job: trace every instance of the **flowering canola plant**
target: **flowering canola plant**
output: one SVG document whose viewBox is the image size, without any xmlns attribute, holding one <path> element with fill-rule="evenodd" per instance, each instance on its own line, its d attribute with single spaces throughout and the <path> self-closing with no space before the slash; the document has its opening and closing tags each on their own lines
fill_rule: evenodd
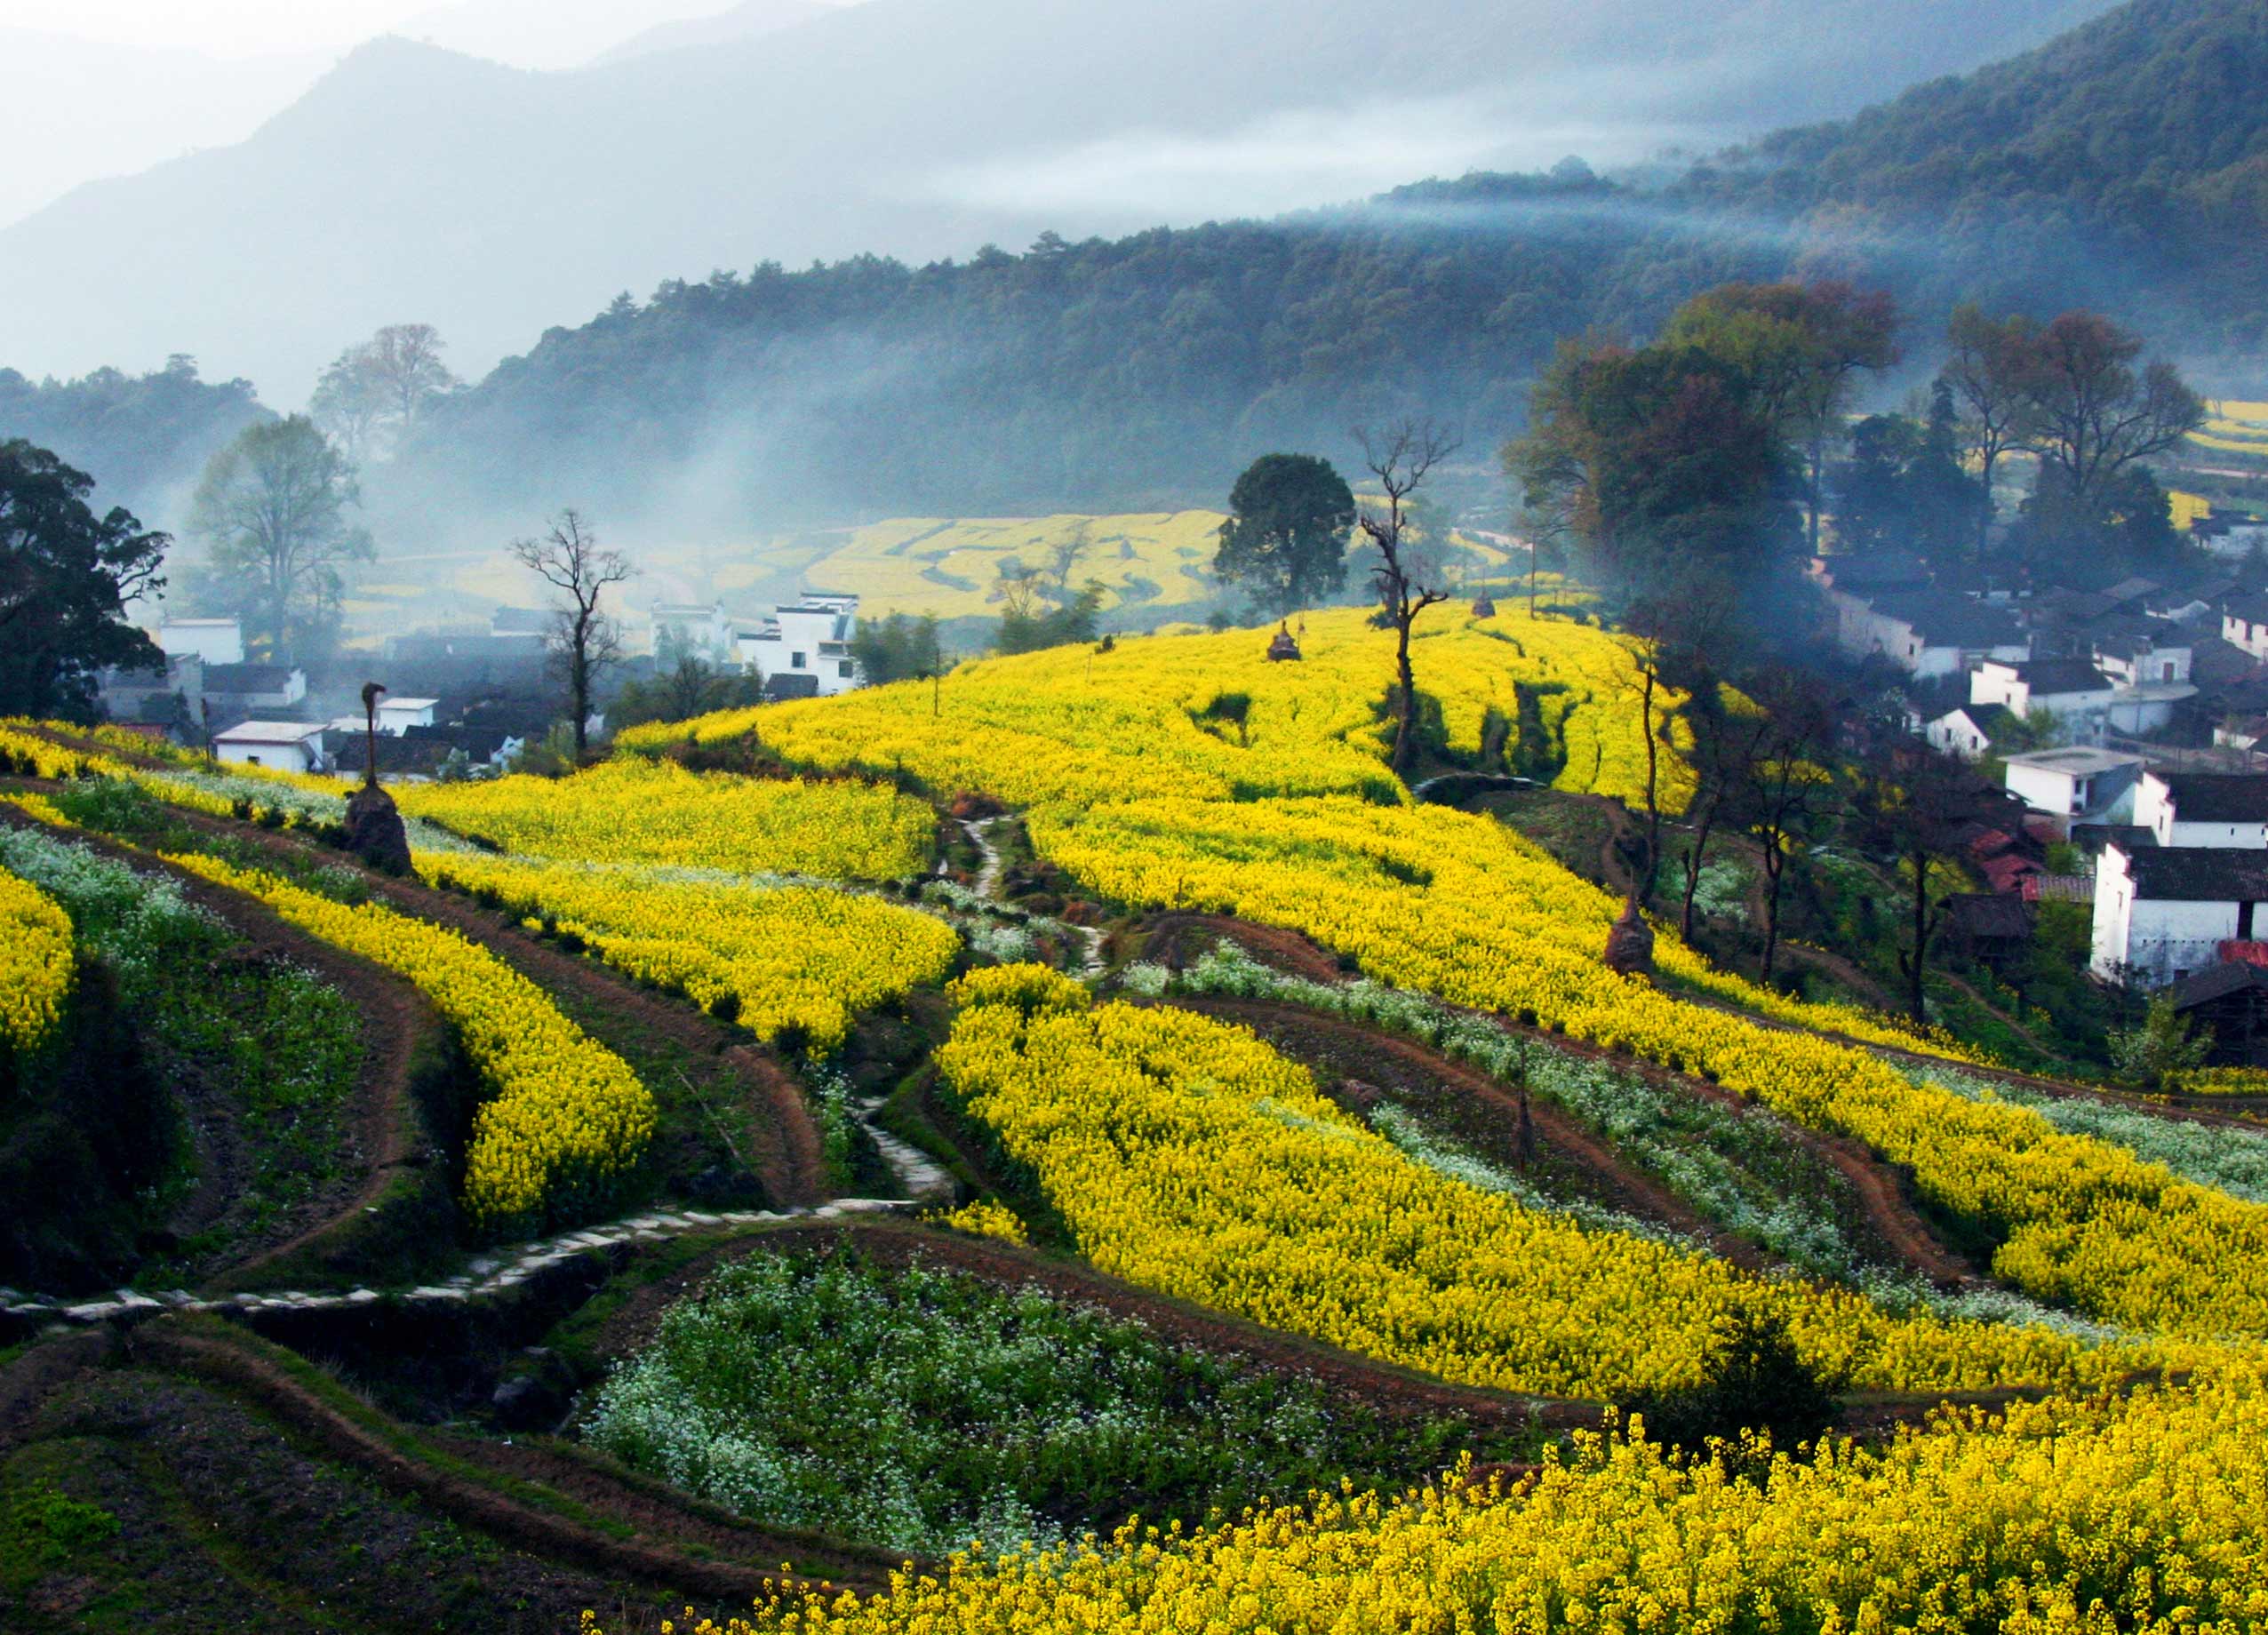
<svg viewBox="0 0 2268 1635">
<path fill-rule="evenodd" d="M 2268 1561 L 2260 1519 L 2268 1503 L 2268 1392 L 2256 1371 L 2231 1369 L 2193 1387 L 2016 1405 L 1999 1414 L 1947 1411 L 1878 1451 L 1833 1442 L 1809 1464 L 1776 1456 L 1761 1484 L 1734 1479 L 1719 1464 L 1683 1464 L 1641 1440 L 1583 1434 L 1512 1496 L 1457 1473 L 1406 1495 L 1328 1494 L 1189 1534 L 1130 1525 L 1113 1538 L 901 1570 L 871 1599 L 785 1584 L 750 1617 L 678 1623 L 681 1635 L 1265 1635 L 1269 1632 L 1646 1635 L 1845 1635 L 1898 1630 L 2043 1635 L 2192 1635 L 2259 1629 L 2268 1619 Z M 603 1635 L 595 1615 L 585 1615 L 584 1635 Z"/>
<path fill-rule="evenodd" d="M 1589 1230 L 1450 1178 L 1413 1160 L 1322 1097 L 1306 1072 L 1242 1028 L 1178 1009 L 1089 1004 L 1084 988 L 1041 967 L 1008 967 L 972 973 L 950 990 L 962 1008 L 937 1064 L 948 1086 L 1036 1179 L 1086 1256 L 1104 1271 L 1169 1294 L 1457 1382 L 1563 1397 L 1593 1398 L 1696 1383 L 1719 1321 L 1741 1306 L 1777 1312 L 1809 1361 L 1872 1388 L 1912 1392 L 2107 1383 L 2169 1354 L 2144 1344 L 2087 1345 L 2050 1329 L 1889 1315 L 1856 1294 L 1787 1280 L 1757 1280 L 1705 1254 L 1618 1232 Z"/>
<path fill-rule="evenodd" d="M 0 1052 L 24 1051 L 36 1047 L 57 1024 L 75 979 L 72 921 L 61 905 L 30 882 L 11 873 L 0 870 Z"/>
<path fill-rule="evenodd" d="M 1488 820 L 1433 808 L 1381 810 L 1347 801 L 1215 803 L 1149 801 L 1084 812 L 1058 805 L 1032 814 L 1035 846 L 1112 898 L 1229 913 L 1295 929 L 1356 956 L 1373 977 L 1482 1009 L 1528 1014 L 1573 1036 L 1718 1079 L 1808 1127 L 1854 1137 L 1914 1171 L 1921 1190 L 1941 1206 L 2005 1234 L 1993 1272 L 2035 1297 L 2069 1303 L 2132 1328 L 2205 1336 L 2268 1336 L 2268 1209 L 2192 1184 L 2108 1142 L 2057 1131 L 2034 1112 L 1913 1081 L 1875 1056 L 1810 1033 L 1773 1028 L 1686 1001 L 1608 970 L 1596 957 L 1612 901 Z M 1671 972 L 1706 971 L 1697 957 L 1665 938 L 1657 954 Z"/>
<path fill-rule="evenodd" d="M 747 873 L 792 873 L 834 879 L 898 879 L 923 872 L 929 863 L 935 818 L 928 805 L 885 786 L 851 780 L 769 780 L 723 774 L 694 774 L 671 762 L 622 757 L 560 780 L 518 776 L 484 782 L 403 784 L 392 788 L 401 811 L 492 842 L 508 852 L 571 861 L 664 865 Z"/>
<path fill-rule="evenodd" d="M 823 1054 L 843 1045 L 854 1017 L 947 973 L 961 945 L 954 929 L 936 918 L 874 897 L 833 889 L 674 881 L 635 869 L 609 869 L 463 854 L 420 853 L 416 866 L 429 882 L 452 889 L 491 892 L 523 918 L 547 918 L 583 938 L 606 962 L 635 977 L 677 987 L 707 1009 L 729 994 L 738 1001 L 737 1020 L 768 1040 L 793 1025 Z"/>
<path fill-rule="evenodd" d="M 457 933 L 371 903 L 346 905 L 268 873 L 238 869 L 213 858 L 192 854 L 168 856 L 166 861 L 262 900 L 286 920 L 331 944 L 393 969 L 419 986 L 454 1025 L 491 1093 L 475 1113 L 461 1200 L 468 1216 L 483 1230 L 532 1219 L 579 1190 L 598 1191 L 635 1168 L 655 1131 L 656 1112 L 651 1097 L 628 1065 L 563 1016 L 540 988 Z"/>
<path fill-rule="evenodd" d="M 1362 609 L 1307 614 L 1299 664 L 1266 662 L 1265 636 L 1250 633 L 1123 639 L 1108 652 L 1077 646 L 962 665 L 938 690 L 919 682 L 628 730 L 619 739 L 625 750 L 652 753 L 681 742 L 722 743 L 758 730 L 766 746 L 793 764 L 887 772 L 901 765 L 939 790 L 979 789 L 1012 802 L 1111 802 L 1150 794 L 1238 800 L 1266 794 L 1350 794 L 1392 803 L 1403 794 L 1383 764 L 1386 686 L 1393 673 L 1393 634 L 1370 628 Z M 1437 624 L 1421 627 L 1412 651 L 1422 690 L 1441 702 L 1451 750 L 1478 754 L 1491 711 L 1513 728 L 1519 719 L 1518 689 L 1556 688 L 1567 759 L 1561 786 L 1636 800 L 1642 795 L 1646 758 L 1626 640 L 1585 625 L 1507 613 L 1485 621 L 1444 611 Z M 1681 755 L 1664 755 L 1663 805 L 1675 812 L 1689 799 L 1692 775 Z"/>
</svg>

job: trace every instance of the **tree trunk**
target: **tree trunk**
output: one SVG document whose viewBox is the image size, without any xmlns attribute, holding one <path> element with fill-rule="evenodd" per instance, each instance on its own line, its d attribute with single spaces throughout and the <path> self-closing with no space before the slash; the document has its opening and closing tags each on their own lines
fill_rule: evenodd
<svg viewBox="0 0 2268 1635">
<path fill-rule="evenodd" d="M 588 647 L 589 640 L 587 619 L 577 621 L 573 637 L 574 644 L 569 657 L 571 699 L 574 750 L 577 767 L 580 768 L 587 748 L 587 732 L 590 685 Z"/>
<path fill-rule="evenodd" d="M 1398 640 L 1397 658 L 1400 693 L 1397 732 L 1391 769 L 1397 777 L 1405 776 L 1414 758 L 1416 730 L 1414 677 L 1410 654 L 1411 617 L 1402 613 L 1397 619 Z"/>
<path fill-rule="evenodd" d="M 1774 973 L 1779 928 L 1781 885 L 1785 869 L 1785 858 L 1780 855 L 1777 836 L 1767 840 L 1764 856 L 1768 883 L 1766 926 L 1766 937 L 1761 972 L 1763 981 L 1768 986 Z"/>
<path fill-rule="evenodd" d="M 1815 559 L 1820 553 L 1821 517 L 1825 434 L 1824 428 L 1815 427 L 1809 448 L 1807 500 L 1809 554 Z"/>
<path fill-rule="evenodd" d="M 1660 815 L 1657 793 L 1659 747 L 1655 730 L 1654 699 L 1657 676 L 1649 665 L 1643 674 L 1642 718 L 1647 750 L 1647 777 L 1645 794 L 1648 821 L 1645 854 L 1637 884 L 1641 905 L 1651 906 L 1657 883 L 1660 845 Z"/>
<path fill-rule="evenodd" d="M 1982 492 L 1977 545 L 1977 560 L 1981 565 L 1987 557 L 1990 543 L 1990 530 L 1993 519 L 1992 477 L 1998 455 L 1987 452 L 1982 456 L 1980 478 Z"/>
<path fill-rule="evenodd" d="M 1685 877 L 1681 928 L 1681 938 L 1689 944 L 1692 938 L 1694 911 L 1698 879 L 1705 865 L 1706 847 L 1713 826 L 1714 803 L 1711 802 L 1705 810 L 1705 814 L 1696 828 L 1693 839 L 1686 854 Z"/>
<path fill-rule="evenodd" d="M 1917 1025 L 1926 1024 L 1924 971 L 1928 939 L 1929 934 L 1928 889 L 1929 860 L 1925 855 L 1914 857 L 1914 891 L 1913 909 L 1913 951 L 1909 968 L 1909 1002 L 1912 1017 Z"/>
</svg>

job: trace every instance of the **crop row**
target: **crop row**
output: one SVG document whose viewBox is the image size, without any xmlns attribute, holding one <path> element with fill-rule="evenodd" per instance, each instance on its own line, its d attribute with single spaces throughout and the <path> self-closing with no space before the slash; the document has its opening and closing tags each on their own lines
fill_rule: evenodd
<svg viewBox="0 0 2268 1635">
<path fill-rule="evenodd" d="M 76 977 L 72 922 L 63 908 L 35 885 L 12 873 L 0 871 L 0 1051 L 16 1052 L 36 1048 L 57 1025 Z"/>
<path fill-rule="evenodd" d="M 1854 1137 L 1914 1171 L 1920 1190 L 1939 1206 L 2004 1235 L 1994 1272 L 2035 1298 L 2068 1304 L 2131 1329 L 2207 1336 L 2268 1336 L 2268 1210 L 2191 1184 L 2114 1144 L 2056 1130 L 2032 1111 L 1914 1083 L 1866 1050 L 1682 1001 L 1599 963 L 1602 896 L 1479 820 L 1441 810 L 1386 814 L 1346 802 L 1257 802 L 1234 807 L 1155 801 L 1085 813 L 1054 807 L 1032 815 L 1031 832 L 1042 852 L 1106 895 L 1125 902 L 1199 907 L 1295 929 L 1356 956 L 1373 977 L 1480 1009 L 1529 1017 L 1569 1035 L 1713 1078 L 1812 1129 Z"/>
<path fill-rule="evenodd" d="M 547 921 L 579 937 L 606 961 L 634 977 L 681 990 L 704 1009 L 730 1016 L 767 1040 L 794 1029 L 822 1054 L 841 1046 L 856 1015 L 944 977 L 958 953 L 959 937 L 937 918 L 874 897 L 838 890 L 672 880 L 634 870 L 614 870 L 469 855 L 426 853 L 418 857 L 419 873 L 435 884 L 491 898 L 524 918 Z"/>
<path fill-rule="evenodd" d="M 402 811 L 492 842 L 507 851 L 564 860 L 699 867 L 739 873 L 790 873 L 834 879 L 894 880 L 922 873 L 929 863 L 935 818 L 929 806 L 883 786 L 851 780 L 780 781 L 690 772 L 674 764 L 632 758 L 610 762 L 566 779 L 512 777 L 486 782 L 402 785 L 393 790 Z"/>
<path fill-rule="evenodd" d="M 484 1231 L 533 1220 L 579 1193 L 601 1192 L 635 1166 L 652 1136 L 656 1119 L 653 1099 L 628 1065 L 563 1016 L 541 989 L 460 935 L 374 904 L 345 905 L 265 873 L 242 870 L 203 855 L 179 855 L 167 861 L 262 900 L 286 920 L 332 945 L 392 969 L 417 985 L 455 1026 L 491 1093 L 475 1113 L 467 1155 L 462 1201 L 468 1217 Z"/>
<path fill-rule="evenodd" d="M 2268 1615 L 2268 1575 L 2259 1554 L 2259 1495 L 2268 1489 L 2268 1397 L 2257 1375 L 2244 1372 L 2186 1390 L 2147 1390 L 2128 1398 L 2018 1405 L 1996 1416 L 1952 1415 L 1878 1451 L 1837 1445 L 1809 1464 L 1778 1461 L 1761 1485 L 1729 1475 L 1721 1464 L 1681 1465 L 1648 1442 L 1583 1436 L 1569 1456 L 1553 1455 L 1517 1503 L 1455 1478 L 1404 1497 L 1325 1495 L 1191 1535 L 1130 1526 L 1111 1539 L 998 1558 L 959 1557 L 942 1572 L 908 1567 L 873 1599 L 785 1591 L 751 1620 L 679 1624 L 685 1634 L 898 1635 L 978 1629 L 999 1635 L 1258 1635 L 1261 1631 L 1328 1630 L 1345 1635 L 1462 1631 L 1603 1635 L 1770 1631 L 1805 1635 L 1881 1631 L 2128 1631 L 2157 1635 L 2256 1629 Z"/>
<path fill-rule="evenodd" d="M 1717 1325 L 1737 1308 L 1777 1312 L 1813 1365 L 1872 1387 L 1910 1392 L 2104 1382 L 2172 1352 L 2132 1344 L 2090 1347 L 2048 1328 L 1950 1321 L 1921 1312 L 1895 1317 L 1849 1291 L 1745 1277 L 1715 1258 L 1651 1240 L 1587 1229 L 1445 1177 L 1410 1160 L 1321 1097 L 1307 1073 L 1241 1028 L 1182 1010 L 1087 1003 L 1086 990 L 1039 967 L 977 971 L 953 986 L 963 1009 L 937 1060 L 947 1085 L 1037 1181 L 1089 1259 L 1130 1281 L 1454 1381 L 1550 1395 L 1605 1397 L 1695 1383 Z"/>
</svg>

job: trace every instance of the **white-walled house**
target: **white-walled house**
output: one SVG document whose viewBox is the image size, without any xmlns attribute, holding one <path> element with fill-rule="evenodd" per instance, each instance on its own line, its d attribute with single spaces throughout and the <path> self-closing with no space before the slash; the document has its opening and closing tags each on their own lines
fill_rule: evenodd
<svg viewBox="0 0 2268 1635">
<path fill-rule="evenodd" d="M 2062 723 L 2134 735 L 2159 730 L 2171 722 L 2176 705 L 2196 695 L 2197 689 L 2184 682 L 2121 685 L 2087 660 L 2055 659 L 2013 663 L 1990 658 L 1979 664 L 1970 675 L 1970 703 L 1977 706 L 1999 706 L 2024 719 L 2042 712 Z"/>
<path fill-rule="evenodd" d="M 2094 823 L 2139 822 L 2132 815 L 2136 786 L 2144 762 L 2141 755 L 2087 746 L 2071 746 L 2009 756 L 2005 760 L 2004 785 L 2010 794 L 2023 800 L 2030 810 L 2059 818 Z"/>
<path fill-rule="evenodd" d="M 2115 683 L 2090 663 L 2078 660 L 2054 659 L 2021 662 L 1989 660 L 1980 664 L 1970 678 L 1970 703 L 1981 706 L 2000 706 L 2021 718 L 2028 718 L 2037 710 L 2064 720 L 2108 707 L 2119 691 Z"/>
<path fill-rule="evenodd" d="M 2222 608 L 2222 631 L 2223 638 L 2256 659 L 2268 660 L 2268 596 L 2248 594 L 2231 598 Z"/>
<path fill-rule="evenodd" d="M 435 714 L 441 700 L 434 698 L 380 697 L 376 712 L 376 729 L 380 736 L 402 737 L 411 727 L 429 728 L 435 725 Z M 355 714 L 339 717 L 329 723 L 329 730 L 359 735 L 365 730 L 365 716 Z"/>
<path fill-rule="evenodd" d="M 2268 774 L 2175 774 L 2152 771 L 2144 776 L 2136 797 L 2132 823 L 2151 830 L 2160 848 L 2204 848 L 2268 851 Z"/>
<path fill-rule="evenodd" d="M 2115 841 L 2105 847 L 2098 864 L 2091 968 L 2098 977 L 2159 988 L 2222 962 L 2225 944 L 2254 941 L 2268 930 L 2268 853 L 2212 848 L 2125 848 Z"/>
<path fill-rule="evenodd" d="M 659 656 L 666 644 L 677 645 L 702 658 L 719 662 L 730 661 L 735 655 L 737 634 L 735 622 L 720 604 L 657 604 L 650 610 L 651 631 L 651 650 Z"/>
<path fill-rule="evenodd" d="M 849 647 L 857 627 L 858 596 L 831 593 L 808 593 L 799 602 L 778 608 L 772 617 L 755 628 L 739 632 L 736 656 L 766 682 L 776 677 L 809 678 L 818 696 L 832 696 L 863 685 L 863 677 Z"/>
<path fill-rule="evenodd" d="M 230 618 L 167 619 L 159 626 L 157 646 L 170 657 L 193 656 L 206 665 L 238 665 L 244 662 L 245 654 L 240 619 Z"/>
<path fill-rule="evenodd" d="M 1927 722 L 1923 729 L 1924 738 L 1935 749 L 1966 761 L 1977 761 L 1989 754 L 1993 745 L 1984 722 L 2000 715 L 2002 712 L 1982 706 L 1962 706 Z"/>
<path fill-rule="evenodd" d="M 323 723 L 247 721 L 217 733 L 212 740 L 216 757 L 224 763 L 254 765 L 295 772 L 316 771 L 321 762 L 323 738 L 326 729 Z"/>
<path fill-rule="evenodd" d="M 2130 689 L 2186 684 L 2192 680 L 2192 649 L 2187 642 L 2160 632 L 2097 640 L 2092 646 L 2096 666 L 2114 682 Z"/>
<path fill-rule="evenodd" d="M 2030 657 L 2030 639 L 2005 610 L 1956 594 L 1930 591 L 1886 594 L 1871 601 L 1846 598 L 1849 606 L 1839 607 L 1838 628 L 1845 649 L 1861 654 L 1880 654 L 1919 679 L 1956 674 L 1989 658 L 2015 664 Z"/>
</svg>

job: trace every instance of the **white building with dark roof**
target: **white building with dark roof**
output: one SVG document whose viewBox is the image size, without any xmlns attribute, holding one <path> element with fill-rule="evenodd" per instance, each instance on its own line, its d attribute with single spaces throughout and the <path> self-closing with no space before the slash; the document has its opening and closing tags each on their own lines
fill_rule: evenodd
<svg viewBox="0 0 2268 1635">
<path fill-rule="evenodd" d="M 2183 774 L 2152 771 L 2142 777 L 2132 822 L 2151 831 L 2161 848 L 2198 848 L 2268 851 L 2268 774 Z"/>
<path fill-rule="evenodd" d="M 2268 918 L 2260 909 L 2268 900 L 2268 853 L 2221 848 L 2128 848 L 2115 841 L 2105 847 L 2098 865 L 2091 968 L 2097 976 L 2156 988 L 2177 982 L 2240 954 L 2237 945 L 2252 944 L 2268 933 Z"/>
<path fill-rule="evenodd" d="M 850 649 L 857 629 L 858 597 L 843 594 L 811 592 L 796 603 L 778 608 L 771 618 L 738 633 L 736 650 L 739 661 L 768 683 L 777 679 L 787 684 L 780 691 L 798 696 L 833 696 L 864 685 L 864 677 Z M 807 693 L 803 686 L 805 676 L 812 682 Z"/>
</svg>

